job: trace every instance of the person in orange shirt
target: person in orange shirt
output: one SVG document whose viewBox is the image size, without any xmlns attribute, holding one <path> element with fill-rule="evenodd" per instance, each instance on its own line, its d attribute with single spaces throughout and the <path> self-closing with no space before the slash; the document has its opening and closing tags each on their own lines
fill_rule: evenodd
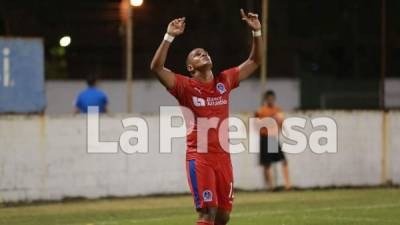
<svg viewBox="0 0 400 225">
<path fill-rule="evenodd" d="M 264 174 L 265 180 L 270 190 L 274 189 L 274 185 L 273 181 L 271 165 L 274 163 L 282 161 L 283 174 L 285 185 L 285 189 L 288 190 L 291 188 L 291 184 L 289 176 L 288 162 L 280 146 L 278 138 L 279 134 L 279 130 L 272 129 L 262 128 L 260 132 L 260 163 L 264 168 Z M 256 116 L 261 119 L 267 117 L 273 118 L 277 123 L 280 130 L 284 119 L 283 110 L 275 104 L 276 100 L 276 96 L 273 90 L 269 90 L 264 94 L 261 106 L 256 113 Z M 268 141 L 272 141 L 277 142 L 278 150 L 277 154 L 270 151 L 268 151 Z"/>
</svg>

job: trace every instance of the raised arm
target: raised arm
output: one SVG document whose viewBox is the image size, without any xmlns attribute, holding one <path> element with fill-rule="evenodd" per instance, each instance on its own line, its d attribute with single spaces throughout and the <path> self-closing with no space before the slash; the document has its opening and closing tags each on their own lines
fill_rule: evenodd
<svg viewBox="0 0 400 225">
<path fill-rule="evenodd" d="M 242 8 L 240 11 L 241 12 L 242 20 L 244 20 L 253 31 L 253 38 L 252 47 L 248 59 L 242 63 L 239 67 L 239 81 L 243 80 L 250 76 L 259 66 L 261 64 L 262 56 L 262 43 L 263 45 L 261 34 L 261 25 L 257 14 L 252 13 L 248 13 L 247 16 L 244 12 Z"/>
<path fill-rule="evenodd" d="M 157 76 L 161 83 L 167 88 L 173 88 L 175 84 L 175 73 L 168 69 L 164 67 L 164 66 L 169 48 L 172 42 L 175 37 L 180 35 L 184 32 L 185 26 L 185 17 L 179 18 L 174 20 L 170 22 L 167 29 L 167 33 L 165 34 L 164 39 L 161 43 L 153 57 L 150 68 Z"/>
</svg>

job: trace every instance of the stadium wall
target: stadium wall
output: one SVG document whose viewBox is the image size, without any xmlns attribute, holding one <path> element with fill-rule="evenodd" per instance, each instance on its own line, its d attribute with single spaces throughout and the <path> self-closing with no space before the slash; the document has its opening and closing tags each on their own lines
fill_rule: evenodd
<svg viewBox="0 0 400 225">
<path fill-rule="evenodd" d="M 133 83 L 133 111 L 137 113 L 159 113 L 159 105 L 176 105 L 177 101 L 166 90 L 157 80 L 138 80 Z M 73 102 L 79 92 L 85 88 L 85 82 L 81 81 L 46 81 L 46 91 L 48 103 L 46 111 L 47 114 L 71 113 L 73 110 Z M 260 96 L 261 90 L 258 80 L 251 80 L 240 83 L 240 93 L 233 91 L 231 97 L 231 110 L 234 112 L 246 112 L 257 109 L 260 103 Z M 284 110 L 289 110 L 299 108 L 300 104 L 300 93 L 299 82 L 294 79 L 277 79 L 269 81 L 268 85 L 274 88 L 278 96 L 278 102 Z M 109 108 L 110 112 L 117 113 L 126 112 L 126 83 L 123 81 L 101 81 L 98 86 L 108 94 L 110 102 Z"/>
<path fill-rule="evenodd" d="M 166 92 L 164 87 L 157 80 L 136 80 L 133 84 L 133 111 L 137 113 L 159 113 L 158 105 L 177 105 L 176 100 Z M 56 114 L 71 113 L 73 110 L 73 102 L 78 93 L 85 88 L 85 81 L 46 81 L 46 87 L 47 103 L 46 114 Z M 242 81 L 239 88 L 240 91 L 233 91 L 231 97 L 230 111 L 240 113 L 254 110 L 259 106 L 260 100 L 261 86 L 258 79 Z M 285 110 L 294 110 L 300 108 L 300 84 L 298 79 L 275 79 L 273 78 L 268 80 L 267 86 L 275 91 L 278 97 L 276 102 Z M 98 84 L 109 96 L 110 103 L 109 108 L 110 112 L 115 113 L 126 112 L 126 83 L 123 81 L 103 81 Z M 386 106 L 390 108 L 400 108 L 400 79 L 391 78 L 386 80 L 385 85 L 385 98 Z"/>
<path fill-rule="evenodd" d="M 107 196 L 131 196 L 157 194 L 182 193 L 188 192 L 185 174 L 184 138 L 173 141 L 173 154 L 159 154 L 159 118 L 154 115 L 142 115 L 147 121 L 150 129 L 149 154 L 127 154 L 120 152 L 116 154 L 87 154 L 86 149 L 86 116 L 3 116 L 0 119 L 0 189 L 0 202 L 8 202 L 42 200 L 58 200 L 68 197 L 78 197 L 95 198 Z M 306 112 L 293 112 L 289 114 L 309 118 L 328 116 L 334 118 L 338 126 L 338 153 L 317 155 L 308 149 L 300 154 L 288 154 L 291 177 L 295 186 L 303 188 L 341 186 L 374 186 L 386 183 L 382 176 L 382 168 L 387 171 L 387 179 L 391 179 L 396 184 L 400 184 L 400 141 L 397 137 L 400 130 L 400 112 L 393 111 L 387 114 L 387 154 L 384 154 L 388 163 L 383 166 L 382 153 L 382 129 L 383 113 L 378 111 L 308 111 Z M 253 190 L 264 188 L 262 176 L 257 154 L 243 153 L 232 156 L 235 175 L 235 186 L 240 189 Z M 128 115 L 111 115 L 100 117 L 100 136 L 102 141 L 117 141 L 124 131 L 120 120 L 129 117 Z M 237 114 L 236 116 L 246 121 L 249 114 Z M 280 174 L 279 166 L 276 173 Z M 278 178 L 278 183 L 283 182 Z"/>
</svg>

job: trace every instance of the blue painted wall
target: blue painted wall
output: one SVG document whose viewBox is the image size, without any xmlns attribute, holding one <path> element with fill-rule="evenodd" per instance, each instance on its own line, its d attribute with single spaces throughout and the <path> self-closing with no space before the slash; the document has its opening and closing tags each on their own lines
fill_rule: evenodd
<svg viewBox="0 0 400 225">
<path fill-rule="evenodd" d="M 46 103 L 44 81 L 44 56 L 43 43 L 42 39 L 36 38 L 0 38 L 0 113 L 34 113 L 43 111 L 46 107 Z"/>
</svg>

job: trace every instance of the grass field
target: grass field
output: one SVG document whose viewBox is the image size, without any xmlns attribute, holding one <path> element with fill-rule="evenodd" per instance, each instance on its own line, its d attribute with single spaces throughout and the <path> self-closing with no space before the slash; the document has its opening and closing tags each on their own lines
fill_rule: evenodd
<svg viewBox="0 0 400 225">
<path fill-rule="evenodd" d="M 382 188 L 384 189 L 359 189 L 337 190 L 301 191 L 270 193 L 249 193 L 241 192 L 236 194 L 234 209 L 230 224 L 235 225 L 359 225 L 372 225 L 400 224 L 400 189 Z M 172 197 L 151 197 L 120 199 L 112 199 L 75 201 L 64 203 L 54 203 L 0 208 L 0 224 L 9 225 L 125 225 L 131 224 L 140 225 L 188 225 L 195 224 L 196 217 L 192 205 L 191 196 L 174 196 Z"/>
</svg>

